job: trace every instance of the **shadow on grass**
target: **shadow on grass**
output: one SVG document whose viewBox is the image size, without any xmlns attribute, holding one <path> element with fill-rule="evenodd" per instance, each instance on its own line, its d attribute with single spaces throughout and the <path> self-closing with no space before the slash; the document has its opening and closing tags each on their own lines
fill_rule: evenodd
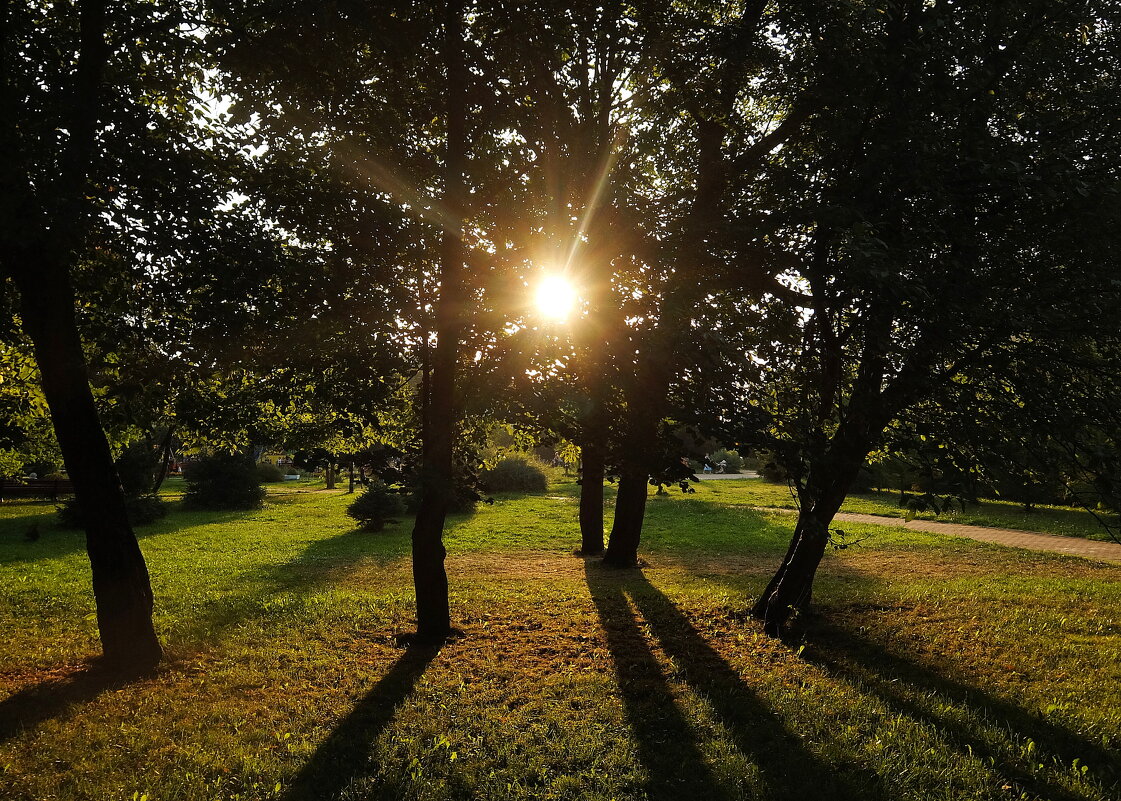
<svg viewBox="0 0 1121 801">
<path fill-rule="evenodd" d="M 64 678 L 49 679 L 19 691 L 0 702 L 0 744 L 48 720 L 64 716 L 73 707 L 93 700 L 105 691 L 122 688 L 143 678 L 132 674 L 124 674 L 93 665 Z"/>
<path fill-rule="evenodd" d="M 587 561 L 585 569 L 589 590 L 607 638 L 628 721 L 636 739 L 640 759 L 649 774 L 646 791 L 651 799 L 721 799 L 729 797 L 712 775 L 703 758 L 694 732 L 677 705 L 659 664 L 639 627 L 619 576 L 597 562 Z"/>
<path fill-rule="evenodd" d="M 331 799 L 339 797 L 355 779 L 377 773 L 377 764 L 371 764 L 373 743 L 392 720 L 397 707 L 411 694 L 416 683 L 440 650 L 438 646 L 411 646 L 397 661 L 388 672 L 355 706 L 323 742 L 299 771 L 282 797 L 282 801 L 299 801 L 303 799 Z"/>
<path fill-rule="evenodd" d="M 1075 732 L 977 688 L 949 678 L 910 659 L 890 651 L 858 633 L 820 619 L 812 623 L 804 658 L 881 699 L 889 708 L 912 719 L 930 725 L 960 749 L 984 760 L 1022 797 L 1069 801 L 1109 797 L 1109 792 L 1082 795 L 1054 781 L 1055 771 L 1069 772 L 1075 759 L 1087 767 L 1087 774 L 1107 789 L 1121 787 L 1121 756 Z M 1000 743 L 1009 734 L 1035 743 L 1027 752 Z M 963 718 L 978 718 L 999 735 L 988 738 L 983 731 L 963 722 Z"/>
<path fill-rule="evenodd" d="M 589 562 L 588 579 L 593 596 L 627 596 L 642 616 L 669 657 L 674 660 L 685 682 L 708 700 L 738 749 L 757 765 L 767 799 L 873 799 L 879 797 L 879 779 L 870 771 L 858 771 L 859 775 L 839 775 L 836 768 L 819 760 L 745 682 L 742 677 L 708 642 L 693 626 L 686 615 L 637 570 L 618 573 Z"/>
<path fill-rule="evenodd" d="M 298 556 L 283 563 L 250 569 L 233 578 L 227 593 L 205 604 L 200 612 L 180 631 L 179 638 L 189 640 L 213 640 L 225 630 L 243 622 L 270 616 L 269 600 L 285 594 L 307 595 L 328 584 L 340 580 L 360 561 L 371 560 L 383 567 L 397 560 L 407 557 L 410 552 L 410 534 L 402 525 L 401 530 L 372 533 L 354 529 L 310 543 Z"/>
<path fill-rule="evenodd" d="M 177 635 L 178 643 L 216 640 L 225 630 L 244 622 L 270 615 L 267 600 L 283 593 L 307 593 L 335 578 L 355 562 L 369 555 L 370 536 L 380 537 L 378 558 L 387 561 L 406 555 L 409 551 L 409 532 L 373 535 L 359 530 L 351 530 L 337 536 L 315 541 L 297 557 L 285 563 L 246 572 L 237 577 L 237 587 L 244 587 L 251 583 L 252 589 L 225 596 L 214 603 L 203 607 Z M 68 678 L 48 680 L 18 692 L 0 703 L 0 743 L 43 722 L 65 715 L 71 708 L 92 700 L 105 690 L 129 684 L 131 679 L 98 667 L 81 671 Z"/>
</svg>

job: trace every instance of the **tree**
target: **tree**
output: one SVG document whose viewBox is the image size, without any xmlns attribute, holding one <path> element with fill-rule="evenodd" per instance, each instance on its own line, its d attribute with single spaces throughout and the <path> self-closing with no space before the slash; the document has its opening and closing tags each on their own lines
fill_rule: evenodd
<svg viewBox="0 0 1121 801">
<path fill-rule="evenodd" d="M 981 380 L 1032 394 L 1018 365 L 1042 358 L 1065 363 L 1083 347 L 1117 342 L 1116 323 L 1106 311 L 1119 297 L 1112 237 L 1121 212 L 1115 166 L 1118 162 L 1117 96 L 1105 87 L 1118 67 L 1118 10 L 1103 4 L 961 4 L 894 2 L 872 7 L 809 7 L 775 15 L 772 28 L 787 47 L 812 53 L 813 78 L 821 101 L 807 135 L 787 145 L 763 184 L 775 202 L 765 234 L 791 263 L 784 282 L 806 296 L 793 310 L 772 297 L 766 304 L 768 325 L 748 351 L 760 373 L 751 400 L 769 419 L 760 440 L 778 456 L 792 477 L 801 504 L 797 527 L 783 562 L 752 610 L 770 633 L 780 633 L 793 612 L 808 607 L 815 573 L 828 544 L 830 523 L 870 451 L 878 446 L 888 425 L 908 409 L 954 403 L 960 383 Z"/>
<path fill-rule="evenodd" d="M 81 340 L 76 325 L 72 267 L 85 252 L 92 216 L 88 202 L 100 152 L 106 74 L 115 42 L 108 40 L 106 3 L 89 0 L 78 4 L 77 21 L 61 7 L 6 4 L 0 35 L 0 61 L 4 77 L 0 97 L 0 141 L 6 154 L 0 174 L 0 264 L 19 291 L 21 324 L 32 344 L 57 437 L 78 501 L 86 511 L 87 547 L 91 565 L 99 631 L 106 661 L 115 666 L 147 670 L 158 662 L 162 654 L 151 620 L 153 599 L 145 562 L 127 519 L 123 495 L 88 382 Z"/>
<path fill-rule="evenodd" d="M 691 335 L 692 321 L 709 293 L 707 277 L 714 279 L 739 262 L 739 288 L 754 297 L 764 290 L 782 291 L 772 278 L 782 268 L 759 257 L 750 218 L 743 214 L 735 224 L 729 210 L 734 192 L 744 193 L 773 152 L 797 134 L 809 112 L 799 84 L 775 80 L 786 64 L 770 71 L 780 47 L 765 27 L 767 3 L 751 2 L 731 14 L 721 5 L 665 9 L 654 5 L 639 16 L 639 24 L 651 28 L 650 58 L 659 65 L 659 84 L 645 105 L 639 145 L 656 177 L 659 213 L 636 254 L 653 276 L 627 351 L 636 355 L 624 387 L 628 410 L 616 510 L 605 561 L 619 567 L 636 564 L 651 470 L 656 462 L 659 424 L 667 412 L 673 378 L 691 363 L 684 346 Z"/>
</svg>

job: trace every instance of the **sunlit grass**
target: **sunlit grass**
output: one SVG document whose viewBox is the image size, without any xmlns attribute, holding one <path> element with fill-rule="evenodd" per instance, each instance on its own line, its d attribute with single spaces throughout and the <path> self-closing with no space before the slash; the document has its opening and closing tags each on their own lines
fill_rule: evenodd
<svg viewBox="0 0 1121 801">
<path fill-rule="evenodd" d="M 1090 512 L 1069 507 L 1039 506 L 1028 512 L 1019 504 L 1004 500 L 984 499 L 977 504 L 967 504 L 964 511 L 957 508 L 938 515 L 928 512 L 917 513 L 917 518 L 970 525 L 990 526 L 1108 541 L 1110 536 Z M 716 497 L 731 502 L 757 506 L 794 509 L 797 505 L 788 486 L 769 483 L 760 479 L 706 481 L 702 485 Z M 849 496 L 841 510 L 847 512 L 902 517 L 905 510 L 899 506 L 899 492 L 874 491 Z M 1117 516 L 1106 513 L 1100 516 L 1115 528 L 1121 526 Z"/>
<path fill-rule="evenodd" d="M 266 509 L 248 514 L 183 513 L 139 530 L 157 594 L 157 620 L 170 660 L 155 678 L 109 689 L 82 677 L 81 659 L 97 651 L 82 536 L 52 528 L 49 504 L 0 505 L 0 626 L 6 634 L 0 664 L 0 780 L 1 798 L 297 799 L 356 798 L 644 799 L 659 798 L 1105 799 L 1116 796 L 1121 762 L 1121 568 L 878 526 L 858 527 L 862 545 L 827 555 L 814 598 L 820 613 L 791 644 L 765 638 L 744 612 L 781 557 L 793 522 L 788 516 L 752 511 L 735 485 L 709 483 L 689 497 L 651 498 L 642 572 L 615 572 L 576 557 L 574 485 L 555 485 L 543 496 L 506 497 L 452 521 L 448 537 L 453 614 L 466 635 L 437 651 L 399 648 L 394 637 L 412 626 L 407 520 L 378 535 L 355 532 L 344 514 L 346 494 L 275 486 Z M 26 522 L 40 519 L 41 539 L 24 542 Z"/>
</svg>

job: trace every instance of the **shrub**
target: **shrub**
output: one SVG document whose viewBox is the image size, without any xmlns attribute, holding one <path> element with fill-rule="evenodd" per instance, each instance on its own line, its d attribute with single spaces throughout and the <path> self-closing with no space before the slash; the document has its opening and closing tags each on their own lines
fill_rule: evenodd
<svg viewBox="0 0 1121 801">
<path fill-rule="evenodd" d="M 716 450 L 708 459 L 715 467 L 722 461 L 726 461 L 725 473 L 737 473 L 741 472 L 743 465 L 743 460 L 740 456 L 737 451 L 724 449 Z"/>
<path fill-rule="evenodd" d="M 761 452 L 759 455 L 759 461 L 760 465 L 759 470 L 760 476 L 766 481 L 770 483 L 785 484 L 789 482 L 790 478 L 788 471 L 777 461 L 774 454 L 767 452 Z"/>
<path fill-rule="evenodd" d="M 381 531 L 387 522 L 396 522 L 395 518 L 405 512 L 405 503 L 401 495 L 388 488 L 384 483 L 375 480 L 348 506 L 346 514 L 357 521 L 362 529 L 368 531 Z"/>
<path fill-rule="evenodd" d="M 140 496 L 151 492 L 155 482 L 155 476 L 160 464 L 158 454 L 142 443 L 134 443 L 126 448 L 115 461 L 118 477 L 127 496 Z"/>
<path fill-rule="evenodd" d="M 283 481 L 284 473 L 279 466 L 266 462 L 261 462 L 256 465 L 256 470 L 258 477 L 262 483 L 273 483 Z"/>
<path fill-rule="evenodd" d="M 138 526 L 149 524 L 166 516 L 168 511 L 166 503 L 157 495 L 126 495 L 125 500 L 127 517 L 131 525 Z M 69 498 L 61 503 L 57 508 L 57 520 L 61 528 L 80 529 L 84 527 L 84 518 L 82 510 L 76 498 Z"/>
<path fill-rule="evenodd" d="M 217 510 L 244 510 L 260 508 L 263 504 L 265 492 L 252 459 L 243 455 L 216 454 L 188 464 L 185 469 L 186 491 L 184 497 L 184 505 L 190 508 Z"/>
<path fill-rule="evenodd" d="M 520 492 L 524 493 L 543 492 L 547 489 L 547 477 L 543 470 L 536 464 L 524 457 L 516 456 L 502 459 L 492 468 L 481 472 L 481 481 L 489 492 Z"/>
</svg>

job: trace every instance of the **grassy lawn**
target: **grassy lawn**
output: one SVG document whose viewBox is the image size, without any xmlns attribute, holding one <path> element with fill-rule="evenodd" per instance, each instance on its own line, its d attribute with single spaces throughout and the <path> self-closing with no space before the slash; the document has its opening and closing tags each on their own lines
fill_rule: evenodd
<svg viewBox="0 0 1121 801">
<path fill-rule="evenodd" d="M 788 516 L 751 510 L 752 488 L 710 481 L 689 497 L 651 498 L 642 571 L 614 572 L 575 556 L 575 486 L 555 484 L 545 496 L 506 498 L 452 521 L 448 542 L 454 616 L 466 635 L 439 649 L 399 648 L 394 637 L 412 624 L 407 520 L 378 535 L 355 532 L 343 513 L 348 497 L 308 486 L 273 485 L 266 509 L 248 515 L 183 512 L 139 531 L 157 595 L 157 622 L 170 657 L 157 676 L 130 684 L 110 685 L 80 667 L 97 646 L 82 535 L 53 528 L 50 503 L 0 504 L 0 631 L 0 799 L 368 799 L 1110 799 L 1121 795 L 1121 567 L 879 526 L 852 526 L 864 543 L 826 555 L 804 638 L 787 644 L 765 638 L 744 613 L 782 556 L 793 522 Z M 39 519 L 42 539 L 25 543 L 23 533 Z"/>
<path fill-rule="evenodd" d="M 990 526 L 1106 541 L 1111 541 L 1110 537 L 1089 512 L 1068 507 L 1040 506 L 1027 513 L 1020 504 L 999 500 L 981 500 L 977 505 L 968 504 L 964 512 L 959 510 L 938 515 L 929 512 L 917 513 L 916 518 L 972 525 Z M 755 506 L 794 509 L 797 504 L 786 486 L 766 482 L 761 479 L 742 479 L 709 482 L 722 502 Z M 841 510 L 846 512 L 902 517 L 904 511 L 898 504 L 898 492 L 873 491 L 868 493 L 850 495 Z M 1115 527 L 1121 525 L 1116 515 L 1105 514 L 1104 519 Z"/>
</svg>

